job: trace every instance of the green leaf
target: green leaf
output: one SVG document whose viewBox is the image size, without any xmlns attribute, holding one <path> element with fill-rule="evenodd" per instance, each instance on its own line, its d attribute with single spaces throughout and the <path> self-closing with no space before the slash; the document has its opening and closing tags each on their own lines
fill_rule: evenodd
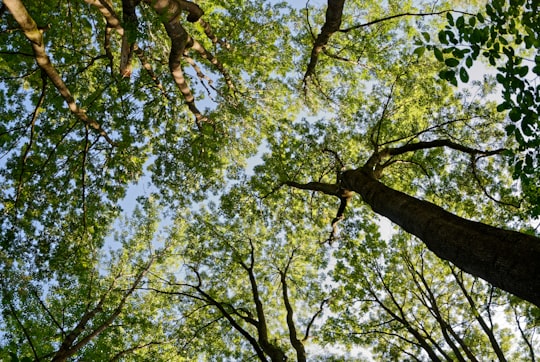
<svg viewBox="0 0 540 362">
<path fill-rule="evenodd" d="M 514 124 L 510 124 L 506 126 L 505 125 L 505 130 L 507 135 L 509 136 L 513 134 L 515 132 L 516 126 Z"/>
<path fill-rule="evenodd" d="M 459 16 L 456 22 L 456 26 L 460 31 L 464 31 L 463 30 L 465 26 L 465 22 L 463 16 Z"/>
<path fill-rule="evenodd" d="M 444 57 L 443 54 L 439 48 L 435 47 L 434 46 L 433 51 L 435 56 L 437 60 L 442 62 L 444 61 Z"/>
<path fill-rule="evenodd" d="M 509 113 L 509 118 L 514 122 L 516 122 L 520 120 L 522 114 L 520 109 L 516 107 L 515 107 L 511 109 Z"/>
<path fill-rule="evenodd" d="M 465 61 L 466 66 L 469 68 L 471 68 L 473 64 L 473 60 L 471 56 L 468 56 Z"/>
<path fill-rule="evenodd" d="M 516 67 L 515 70 L 516 74 L 517 74 L 522 77 L 525 77 L 527 74 L 529 70 L 528 66 L 523 66 L 519 67 Z"/>
<path fill-rule="evenodd" d="M 465 68 L 461 66 L 459 74 L 460 75 L 460 79 L 463 83 L 467 83 L 469 80 L 469 76 Z"/>
<path fill-rule="evenodd" d="M 512 105 L 508 102 L 504 101 L 506 102 L 501 103 L 497 106 L 497 110 L 498 112 L 502 112 L 504 111 L 512 108 Z"/>
<path fill-rule="evenodd" d="M 477 16 L 476 17 L 480 23 L 484 23 L 485 19 L 483 15 L 481 14 L 483 13 L 479 13 L 475 15 Z"/>
<path fill-rule="evenodd" d="M 439 42 L 442 44 L 447 44 L 449 43 L 447 38 L 447 34 L 446 31 L 442 30 L 440 32 L 439 30 L 438 36 Z"/>
<path fill-rule="evenodd" d="M 450 26 L 454 26 L 454 22 L 452 14 L 449 12 L 447 12 L 446 15 L 447 20 Z"/>
<path fill-rule="evenodd" d="M 448 58 L 446 59 L 445 60 L 445 64 L 449 67 L 457 67 L 455 66 L 459 65 L 459 60 L 454 58 Z"/>
<path fill-rule="evenodd" d="M 415 49 L 413 53 L 417 55 L 419 57 L 421 57 L 424 53 L 426 48 L 422 46 L 423 47 L 419 47 Z"/>
</svg>

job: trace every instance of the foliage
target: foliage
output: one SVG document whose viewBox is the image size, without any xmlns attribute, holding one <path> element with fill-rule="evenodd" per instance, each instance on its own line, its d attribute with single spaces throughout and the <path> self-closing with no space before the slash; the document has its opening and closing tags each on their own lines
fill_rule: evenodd
<svg viewBox="0 0 540 362">
<path fill-rule="evenodd" d="M 205 1 L 31 1 L 5 0 L 0 4 L 0 293 L 0 360 L 118 360 L 133 361 L 250 360 L 435 360 L 534 359 L 538 353 L 538 308 L 463 272 L 432 254 L 419 240 L 390 226 L 358 197 L 343 196 L 343 170 L 369 168 L 387 186 L 466 218 L 535 235 L 533 222 L 540 212 L 538 188 L 538 90 L 532 74 L 539 75 L 537 62 L 529 70 L 527 58 L 538 48 L 539 21 L 534 1 L 492 1 L 482 12 L 470 2 L 400 1 L 332 1 L 302 6 L 263 0 Z M 497 76 L 471 80 L 470 69 L 482 56 L 498 69 Z M 336 28 L 326 23 L 331 17 L 340 21 Z M 492 101 L 500 89 L 503 101 Z"/>
<path fill-rule="evenodd" d="M 540 141 L 538 137 L 540 97 L 537 78 L 540 74 L 540 58 L 538 51 L 540 44 L 540 20 L 539 16 L 540 6 L 536 1 L 513 1 L 495 0 L 487 3 L 484 10 L 475 14 L 465 14 L 454 18 L 451 13 L 447 13 L 448 24 L 438 34 L 439 45 L 433 45 L 429 32 L 423 33 L 424 41 L 428 42 L 427 48 L 432 50 L 437 60 L 448 66 L 438 74 L 442 78 L 457 86 L 457 76 L 464 84 L 469 81 L 469 72 L 477 59 L 482 58 L 488 61 L 490 65 L 497 68 L 496 80 L 500 84 L 502 98 L 496 109 L 500 112 L 507 111 L 510 122 L 505 128 L 506 133 L 516 138 L 520 152 L 513 153 L 514 177 L 521 179 L 525 194 L 534 206 L 532 211 L 536 216 L 540 215 L 538 192 L 539 186 L 535 171 L 539 166 L 540 155 L 537 151 Z M 418 48 L 416 52 L 421 53 L 423 48 Z"/>
</svg>

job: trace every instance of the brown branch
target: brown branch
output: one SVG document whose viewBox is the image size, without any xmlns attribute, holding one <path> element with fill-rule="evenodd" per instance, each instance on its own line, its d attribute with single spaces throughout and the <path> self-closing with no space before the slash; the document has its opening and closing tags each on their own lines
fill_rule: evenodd
<svg viewBox="0 0 540 362">
<path fill-rule="evenodd" d="M 110 48 L 110 34 L 111 30 L 115 30 L 123 39 L 122 47 L 125 47 L 124 39 L 129 39 L 127 33 L 128 31 L 123 28 L 119 18 L 112 8 L 104 0 L 85 0 L 85 2 L 97 8 L 105 19 L 107 26 L 105 38 L 105 43 L 104 47 L 107 55 L 111 62 L 111 71 L 112 67 L 113 57 Z M 154 72 L 144 53 L 135 42 L 132 43 L 133 49 L 129 48 L 128 50 L 134 52 L 138 57 L 143 67 L 147 72 L 163 95 L 168 98 L 163 86 Z M 122 55 L 121 58 L 121 62 L 120 71 L 123 77 L 126 69 L 122 64 Z M 138 4 L 140 0 L 127 0 L 129 1 Z M 121 48 L 121 53 L 126 52 L 125 48 Z M 131 67 L 130 60 L 128 65 Z M 136 21 L 135 17 L 132 21 Z M 126 60 L 126 66 L 128 63 Z"/>
<path fill-rule="evenodd" d="M 291 181 L 286 181 L 284 184 L 298 189 L 314 191 L 323 193 L 329 195 L 338 197 L 340 200 L 340 205 L 336 214 L 336 217 L 331 221 L 332 230 L 329 237 L 325 242 L 332 243 L 336 236 L 338 232 L 337 228 L 337 224 L 343 219 L 343 215 L 348 203 L 354 194 L 354 193 L 344 188 L 337 184 L 330 184 L 318 182 L 310 182 L 306 184 L 303 184 Z"/>
<path fill-rule="evenodd" d="M 312 317 L 306 327 L 306 330 L 304 336 L 303 341 L 306 341 L 309 337 L 311 327 L 315 321 L 318 316 L 321 315 L 324 310 L 324 306 L 330 299 L 331 298 L 326 298 L 328 299 L 325 299 L 320 303 L 319 308 L 315 314 Z"/>
<path fill-rule="evenodd" d="M 26 146 L 21 162 L 21 169 L 19 177 L 16 195 L 15 201 L 15 205 L 17 205 L 22 191 L 24 173 L 28 155 L 32 146 L 34 141 L 35 129 L 35 123 L 39 114 L 39 110 L 44 102 L 45 95 L 47 82 L 47 78 L 44 72 L 41 70 L 42 86 L 41 93 L 37 103 L 32 114 L 30 125 L 30 138 Z"/>
<path fill-rule="evenodd" d="M 158 77 L 153 70 L 151 65 L 148 60 L 143 51 L 135 44 L 134 51 L 137 56 L 138 57 L 141 64 L 146 71 L 150 77 L 154 82 L 156 86 L 161 92 L 165 98 L 169 99 L 169 97 L 164 88 Z"/>
<path fill-rule="evenodd" d="M 377 269 L 376 272 L 379 277 L 384 289 L 385 289 L 393 303 L 399 311 L 399 315 L 394 311 L 380 299 L 377 292 L 370 287 L 367 289 L 368 293 L 372 296 L 378 305 L 396 321 L 400 323 L 417 341 L 419 345 L 428 355 L 432 361 L 442 362 L 440 358 L 437 355 L 435 350 L 428 343 L 429 339 L 422 335 L 422 333 L 411 325 L 407 319 L 400 304 L 396 301 L 394 294 L 390 290 L 383 277 Z M 435 346 L 438 347 L 438 346 L 435 342 Z"/>
<path fill-rule="evenodd" d="M 238 323 L 228 311 L 224 307 L 223 303 L 219 302 L 207 293 L 201 288 L 201 279 L 200 275 L 196 269 L 190 267 L 196 275 L 199 282 L 197 286 L 190 286 L 193 288 L 203 297 L 205 301 L 215 306 L 229 322 L 233 328 L 237 330 L 240 334 L 244 336 L 252 346 L 254 348 L 257 355 L 261 361 L 266 362 L 267 360 L 261 345 L 259 343 L 248 331 L 243 328 Z"/>
<path fill-rule="evenodd" d="M 178 4 L 182 10 L 187 11 L 188 15 L 186 19 L 189 22 L 196 22 L 201 18 L 204 13 L 202 9 L 196 4 L 186 0 L 177 0 Z"/>
<path fill-rule="evenodd" d="M 482 317 L 482 316 L 469 292 L 467 291 L 463 282 L 462 273 L 460 270 L 459 274 L 452 265 L 450 268 L 451 272 L 456 282 L 460 288 L 468 303 L 473 313 L 472 314 L 480 325 L 482 329 L 487 336 L 494 351 L 498 358 L 500 362 L 505 362 L 507 361 L 501 348 L 493 333 L 492 329 L 488 326 L 486 322 Z"/>
<path fill-rule="evenodd" d="M 135 346 L 121 351 L 115 354 L 110 360 L 111 362 L 120 360 L 123 357 L 127 354 L 141 349 L 156 345 L 159 345 L 163 343 L 161 342 L 157 342 L 153 341 L 145 344 Z"/>
<path fill-rule="evenodd" d="M 88 4 L 96 7 L 105 19 L 106 23 L 106 27 L 104 41 L 104 48 L 106 56 L 109 58 L 111 73 L 113 72 L 113 60 L 114 60 L 111 49 L 111 44 L 110 39 L 112 30 L 115 30 L 120 36 L 124 37 L 124 29 L 121 24 L 120 18 L 116 14 L 113 8 L 106 1 L 102 0 L 83 0 Z"/>
<path fill-rule="evenodd" d="M 234 90 L 235 88 L 233 84 L 232 79 L 227 71 L 215 56 L 211 53 L 206 50 L 203 45 L 196 40 L 190 37 L 190 48 L 194 49 L 202 58 L 208 61 L 216 67 L 223 76 L 227 85 L 230 90 Z"/>
<path fill-rule="evenodd" d="M 438 303 L 437 299 L 424 275 L 424 262 L 423 253 L 421 257 L 420 270 L 417 269 L 408 254 L 404 254 L 403 257 L 407 268 L 417 289 L 425 298 L 419 298 L 424 306 L 428 309 L 430 313 L 435 319 L 439 325 L 444 339 L 452 350 L 457 360 L 464 362 L 466 361 L 458 347 L 454 341 L 458 343 L 466 354 L 470 361 L 476 362 L 478 361 L 461 337 L 456 332 L 443 316 Z"/>
<path fill-rule="evenodd" d="M 19 318 L 15 309 L 15 308 L 12 303 L 8 298 L 7 302 L 9 309 L 11 313 L 22 330 L 29 344 L 36 361 L 40 361 L 40 357 L 38 355 L 29 333 L 29 332 L 25 327 L 21 320 Z"/>
<path fill-rule="evenodd" d="M 268 332 L 268 328 L 263 306 L 258 289 L 256 278 L 254 272 L 255 259 L 254 252 L 254 245 L 250 238 L 249 242 L 250 244 L 250 265 L 248 266 L 244 261 L 240 260 L 239 262 L 242 267 L 248 274 L 252 292 L 252 296 L 256 309 L 258 323 L 257 328 L 260 346 L 270 357 L 272 361 L 284 361 L 286 357 L 284 352 L 270 341 Z"/>
<path fill-rule="evenodd" d="M 306 184 L 303 184 L 291 181 L 287 181 L 283 184 L 299 189 L 320 192 L 328 195 L 335 196 L 339 197 L 340 193 L 340 187 L 336 184 L 330 184 L 318 182 L 310 182 Z"/>
<path fill-rule="evenodd" d="M 122 0 L 123 20 L 125 32 L 122 36 L 120 64 L 120 72 L 123 77 L 129 77 L 132 72 L 132 61 L 135 44 L 136 35 L 137 31 L 138 21 L 135 9 L 140 0 Z"/>
<path fill-rule="evenodd" d="M 49 317 L 59 330 L 60 331 L 62 336 L 65 336 L 65 332 L 63 328 L 53 315 L 51 311 L 50 310 L 41 299 L 37 292 L 34 288 L 30 287 L 29 289 L 32 294 Z"/>
<path fill-rule="evenodd" d="M 182 9 L 179 2 L 171 0 L 166 0 L 157 2 L 150 0 L 145 0 L 145 2 L 150 4 L 159 16 L 171 41 L 171 47 L 169 57 L 169 68 L 177 87 L 183 95 L 186 103 L 189 109 L 194 116 L 197 127 L 201 130 L 203 122 L 210 121 L 200 112 L 195 103 L 195 100 L 191 90 L 185 78 L 181 63 L 184 52 L 188 44 L 193 44 L 193 40 L 180 23 L 178 19 L 178 15 Z"/>
<path fill-rule="evenodd" d="M 472 118 L 475 118 L 473 117 L 469 118 L 461 118 L 455 119 L 441 123 L 441 124 L 434 125 L 423 130 L 413 135 L 400 137 L 395 139 L 378 144 L 379 147 L 394 143 L 401 141 L 405 139 L 409 139 L 410 140 L 406 143 L 410 143 L 413 139 L 417 138 L 421 135 L 435 130 L 438 128 L 440 128 L 444 127 L 453 123 L 460 122 L 468 121 Z"/>
<path fill-rule="evenodd" d="M 480 150 L 465 146 L 447 139 L 439 139 L 431 141 L 425 141 L 414 143 L 409 143 L 399 147 L 393 148 L 386 148 L 378 152 L 374 152 L 366 162 L 362 168 L 364 171 L 368 172 L 376 178 L 380 178 L 382 170 L 385 166 L 380 164 L 383 159 L 398 155 L 401 155 L 410 152 L 415 152 L 415 151 L 441 147 L 445 147 L 466 153 L 470 155 L 475 155 L 479 154 L 483 156 L 489 156 L 502 153 L 507 150 L 503 148 L 490 151 Z"/>
<path fill-rule="evenodd" d="M 471 167 L 473 176 L 481 190 L 482 190 L 485 196 L 496 203 L 503 205 L 509 206 L 520 209 L 520 204 L 517 205 L 512 203 L 502 201 L 497 199 L 490 194 L 487 189 L 483 184 L 477 171 L 476 163 L 479 159 L 473 156 L 475 155 L 471 155 Z"/>
<path fill-rule="evenodd" d="M 203 27 L 204 31 L 207 36 L 212 42 L 214 45 L 218 43 L 223 47 L 228 50 L 231 49 L 231 45 L 227 42 L 218 38 L 217 37 L 213 32 L 210 26 L 207 22 L 202 19 L 199 19 L 199 24 Z"/>
<path fill-rule="evenodd" d="M 83 316 L 78 324 L 66 337 L 52 359 L 52 361 L 64 361 L 75 354 L 84 346 L 110 326 L 113 321 L 120 315 L 129 297 L 133 294 L 152 265 L 155 260 L 156 256 L 152 256 L 144 268 L 140 271 L 132 285 L 122 297 L 118 305 L 108 317 L 88 334 L 75 344 L 73 343 L 82 333 L 85 329 L 88 322 L 94 318 L 99 312 L 102 312 L 105 299 L 111 289 L 103 295 L 95 308 L 88 312 Z"/>
<path fill-rule="evenodd" d="M 469 13 L 460 11 L 452 10 L 443 10 L 438 12 L 422 13 L 408 13 L 410 12 L 405 13 L 397 14 L 378 19 L 361 24 L 353 26 L 348 28 L 336 30 L 343 33 L 345 33 L 357 29 L 370 26 L 378 23 L 390 20 L 401 17 L 410 16 L 426 16 L 441 15 L 450 12 L 454 12 L 473 16 L 474 14 Z"/>
<path fill-rule="evenodd" d="M 86 167 L 90 145 L 88 127 L 85 127 L 85 146 L 83 152 L 82 159 L 81 180 L 82 198 L 83 220 L 83 225 L 85 233 L 87 232 L 87 215 L 86 192 L 86 187 L 87 189 L 86 180 Z"/>
<path fill-rule="evenodd" d="M 521 324 L 520 319 L 522 315 L 518 313 L 516 306 L 511 304 L 512 311 L 514 315 L 514 319 L 515 321 L 521 336 L 528 349 L 531 362 L 536 362 L 535 351 L 535 349 L 525 332 Z"/>
<path fill-rule="evenodd" d="M 85 110 L 78 107 L 70 91 L 51 62 L 49 57 L 46 52 L 42 33 L 38 28 L 35 22 L 26 9 L 21 0 L 6 0 L 4 3 L 17 22 L 21 27 L 25 35 L 31 44 L 37 64 L 45 73 L 55 86 L 62 96 L 67 104 L 69 109 L 79 120 L 88 125 L 104 137 L 109 144 L 115 146 L 114 142 L 98 122 L 92 119 L 87 116 Z"/>
<path fill-rule="evenodd" d="M 209 77 L 203 73 L 201 69 L 195 61 L 194 59 L 184 54 L 184 58 L 188 64 L 192 65 L 191 66 L 195 71 L 200 80 L 202 85 L 205 89 L 209 97 L 213 100 L 209 87 L 213 90 L 217 92 L 217 89 L 211 84 L 213 84 L 213 80 Z M 208 84 L 208 87 L 204 82 L 205 80 Z"/>
<path fill-rule="evenodd" d="M 289 332 L 289 337 L 291 344 L 295 350 L 297 357 L 297 361 L 302 362 L 306 361 L 306 352 L 302 341 L 298 339 L 295 325 L 294 320 L 294 312 L 289 299 L 288 292 L 287 277 L 287 273 L 291 264 L 294 254 L 294 250 L 290 256 L 286 266 L 285 266 L 284 270 L 279 270 L 280 278 L 282 286 L 282 294 L 284 303 L 286 310 L 286 321 Z"/>
<path fill-rule="evenodd" d="M 378 151 L 380 135 L 381 133 L 382 124 L 386 116 L 388 108 L 393 97 L 394 90 L 396 85 L 398 81 L 402 75 L 400 73 L 394 80 L 390 88 L 390 91 L 387 97 L 380 117 L 376 125 L 373 129 L 370 135 L 370 139 L 372 144 L 375 148 L 376 151 Z M 374 136 L 375 131 L 377 134 L 376 139 Z"/>
<path fill-rule="evenodd" d="M 332 35 L 337 31 L 338 31 L 341 24 L 344 4 L 346 0 L 328 0 L 328 4 L 326 14 L 326 21 L 315 41 L 311 52 L 310 59 L 303 79 L 304 87 L 308 79 L 314 74 L 319 55 L 323 51 Z"/>
</svg>

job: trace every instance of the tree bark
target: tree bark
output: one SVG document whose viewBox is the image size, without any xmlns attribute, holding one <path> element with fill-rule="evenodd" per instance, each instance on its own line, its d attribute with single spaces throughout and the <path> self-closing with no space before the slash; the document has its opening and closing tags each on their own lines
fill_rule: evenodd
<svg viewBox="0 0 540 362">
<path fill-rule="evenodd" d="M 514 231 L 493 227 L 485 224 L 464 219 L 446 211 L 440 207 L 428 202 L 420 200 L 388 187 L 378 181 L 366 169 L 358 169 L 344 172 L 342 180 L 343 187 L 360 194 L 365 202 L 377 213 L 388 218 L 408 232 L 416 236 L 424 242 L 428 248 L 441 258 L 450 261 L 464 271 L 481 278 L 495 286 L 511 293 L 540 307 L 540 238 Z"/>
</svg>

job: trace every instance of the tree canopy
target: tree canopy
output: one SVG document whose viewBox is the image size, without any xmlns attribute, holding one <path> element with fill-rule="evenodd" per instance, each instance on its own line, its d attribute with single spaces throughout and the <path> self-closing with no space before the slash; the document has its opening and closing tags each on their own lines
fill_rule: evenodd
<svg viewBox="0 0 540 362">
<path fill-rule="evenodd" d="M 425 361 L 536 360 L 540 347 L 540 239 L 538 229 L 540 210 L 539 144 L 540 5 L 534 0 L 448 1 L 378 1 L 334 0 L 311 2 L 246 1 L 128 0 L 40 1 L 4 0 L 0 2 L 0 234 L 0 358 L 13 361 L 119 360 L 123 361 L 260 360 L 390 360 Z"/>
</svg>

